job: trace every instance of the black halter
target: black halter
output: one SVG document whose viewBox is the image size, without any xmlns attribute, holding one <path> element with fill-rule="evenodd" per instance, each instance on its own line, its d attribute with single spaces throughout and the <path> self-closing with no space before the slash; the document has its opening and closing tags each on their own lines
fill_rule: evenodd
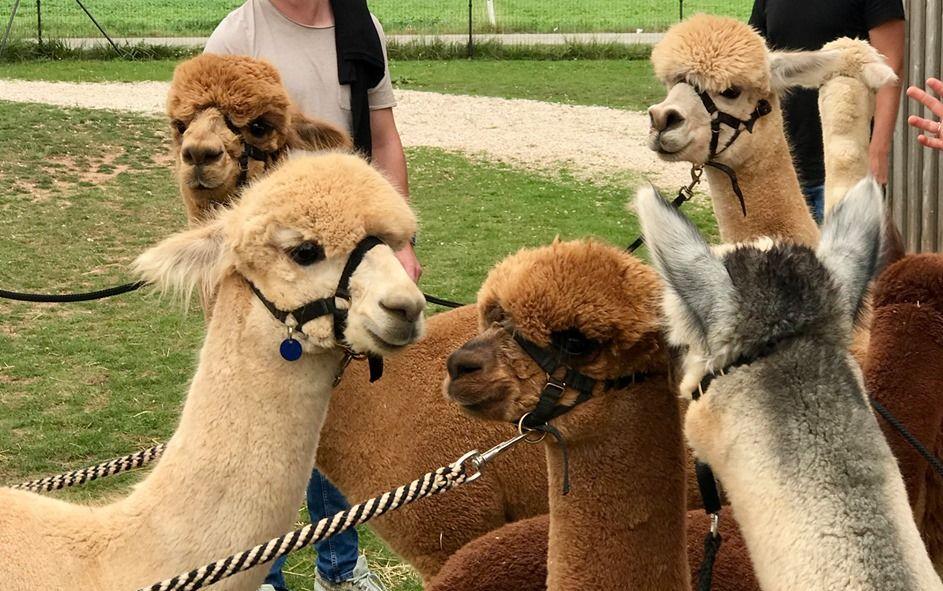
<svg viewBox="0 0 943 591">
<path fill-rule="evenodd" d="M 526 429 L 535 429 L 572 410 L 577 406 L 589 400 L 598 381 L 568 366 L 567 361 L 574 356 L 585 352 L 586 340 L 579 338 L 566 338 L 562 344 L 553 344 L 549 347 L 542 347 L 526 339 L 518 333 L 514 333 L 514 339 L 519 345 L 547 375 L 547 381 L 541 392 L 538 402 L 534 410 L 526 414 L 521 421 L 521 426 Z M 605 390 L 621 388 L 643 381 L 647 376 L 643 371 L 602 381 Z M 568 387 L 578 391 L 577 399 L 570 405 L 558 404 Z M 564 369 L 562 378 L 554 376 L 560 368 Z"/>
<path fill-rule="evenodd" d="M 310 302 L 292 310 L 286 311 L 280 309 L 263 295 L 255 285 L 249 282 L 251 289 L 273 316 L 288 328 L 288 336 L 281 346 L 282 356 L 287 360 L 292 361 L 300 357 L 300 345 L 292 338 L 295 332 L 303 335 L 302 326 L 308 322 L 321 316 L 333 316 L 333 330 L 335 341 L 345 350 L 345 357 L 334 385 L 339 382 L 342 373 L 351 359 L 364 358 L 362 354 L 355 353 L 346 342 L 345 334 L 351 297 L 349 287 L 351 277 L 369 250 L 385 243 L 377 237 L 367 236 L 359 242 L 349 256 L 341 275 L 333 295 Z M 382 375 L 383 366 L 381 357 L 368 354 L 371 382 L 378 380 Z M 347 307 L 338 307 L 337 299 L 347 301 Z M 293 325 L 288 322 L 289 316 L 294 320 Z"/>
<path fill-rule="evenodd" d="M 527 430 L 538 431 L 552 435 L 560 446 L 563 457 L 563 495 L 567 494 L 570 488 L 568 466 L 568 452 L 565 440 L 561 432 L 548 422 L 570 411 L 591 398 L 593 390 L 599 381 L 569 367 L 567 363 L 572 357 L 588 352 L 593 345 L 590 341 L 581 335 L 566 335 L 561 339 L 553 341 L 550 347 L 541 347 L 512 330 L 514 339 L 519 345 L 547 375 L 547 381 L 541 391 L 538 402 L 533 411 L 527 413 L 516 423 L 522 432 Z M 638 372 L 602 381 L 605 390 L 623 388 L 646 379 L 647 373 Z M 577 399 L 570 406 L 558 403 L 568 387 L 575 389 L 578 393 Z M 561 378 L 554 375 L 562 367 L 565 371 Z"/>
<path fill-rule="evenodd" d="M 743 214 L 746 217 L 746 209 L 744 197 L 740 188 L 735 171 L 730 167 L 715 160 L 718 156 L 728 149 L 744 130 L 752 134 L 754 126 L 759 119 L 772 112 L 772 107 L 766 99 L 759 100 L 747 120 L 742 120 L 719 109 L 707 91 L 696 91 L 711 119 L 711 136 L 708 161 L 704 165 L 712 167 L 726 174 L 731 182 L 733 190 L 739 200 Z M 733 128 L 733 134 L 718 152 L 721 124 Z"/>
<path fill-rule="evenodd" d="M 238 137 L 242 140 L 243 147 L 243 151 L 238 161 L 240 172 L 237 182 L 237 188 L 244 187 L 248 182 L 248 168 L 250 159 L 262 162 L 267 169 L 275 160 L 276 162 L 284 149 L 277 149 L 273 151 L 265 151 L 253 145 L 247 141 L 239 128 L 235 126 L 229 118 L 224 116 L 224 120 L 228 128 Z"/>
</svg>

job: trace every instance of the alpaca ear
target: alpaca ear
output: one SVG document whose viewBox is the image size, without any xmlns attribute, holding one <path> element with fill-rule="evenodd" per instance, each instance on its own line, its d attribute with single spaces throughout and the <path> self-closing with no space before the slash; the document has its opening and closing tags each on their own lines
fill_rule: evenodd
<svg viewBox="0 0 943 591">
<path fill-rule="evenodd" d="M 296 109 L 292 109 L 291 116 L 291 124 L 288 135 L 287 142 L 288 147 L 295 150 L 319 151 L 332 150 L 352 150 L 353 144 L 349 135 L 339 128 L 323 120 L 307 117 Z"/>
<path fill-rule="evenodd" d="M 820 50 L 818 51 L 804 51 L 792 52 L 776 51 L 770 52 L 768 57 L 770 69 L 770 83 L 772 90 L 779 93 L 793 87 L 819 88 L 828 75 L 832 74 L 839 65 L 841 55 L 839 51 L 833 50 Z"/>
<path fill-rule="evenodd" d="M 176 297 L 180 297 L 188 303 L 194 288 L 199 284 L 205 293 L 213 287 L 219 275 L 224 257 L 224 220 L 219 217 L 198 227 L 174 234 L 143 253 L 133 262 L 133 271 L 144 281 L 154 284 L 160 292 L 170 292 Z"/>
<path fill-rule="evenodd" d="M 896 82 L 898 78 L 893 69 L 886 63 L 882 59 L 881 61 L 868 63 L 863 66 L 862 71 L 862 78 L 865 84 L 873 90 L 877 90 L 886 85 Z"/>
<path fill-rule="evenodd" d="M 884 210 L 882 192 L 872 177 L 867 177 L 854 186 L 838 204 L 833 207 L 822 228 L 821 239 L 816 251 L 817 256 L 826 267 L 840 289 L 847 310 L 857 318 L 870 282 L 877 274 L 881 257 Z"/>
<path fill-rule="evenodd" d="M 661 198 L 652 186 L 640 190 L 636 199 L 636 206 L 642 226 L 643 236 L 652 256 L 653 263 L 665 281 L 667 290 L 666 307 L 672 322 L 681 325 L 673 327 L 706 345 L 711 327 L 724 321 L 723 314 L 732 298 L 734 289 L 723 262 L 712 253 L 709 246 L 692 223 L 671 205 Z"/>
</svg>

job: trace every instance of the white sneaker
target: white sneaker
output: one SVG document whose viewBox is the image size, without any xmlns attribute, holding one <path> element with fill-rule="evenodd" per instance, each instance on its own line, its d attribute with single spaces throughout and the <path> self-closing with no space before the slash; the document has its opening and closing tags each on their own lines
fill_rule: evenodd
<svg viewBox="0 0 943 591">
<path fill-rule="evenodd" d="M 360 555 L 353 571 L 351 579 L 338 583 L 333 583 L 322 578 L 319 572 L 316 576 L 314 586 L 314 591 L 387 591 L 376 574 L 369 570 L 366 559 L 364 555 Z"/>
</svg>

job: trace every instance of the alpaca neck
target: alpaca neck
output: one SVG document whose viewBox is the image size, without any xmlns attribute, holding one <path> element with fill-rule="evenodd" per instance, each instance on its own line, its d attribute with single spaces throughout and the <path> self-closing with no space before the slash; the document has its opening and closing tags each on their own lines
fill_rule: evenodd
<svg viewBox="0 0 943 591">
<path fill-rule="evenodd" d="M 677 398 L 668 387 L 664 376 L 653 376 L 650 380 L 624 391 L 606 393 L 605 408 L 596 410 L 591 422 L 575 417 L 564 417 L 559 421 L 565 434 L 570 420 L 582 420 L 588 428 L 571 429 L 576 434 L 569 442 L 571 491 L 567 496 L 562 495 L 563 471 L 561 448 L 548 438 L 547 451 L 550 504 L 550 529 L 548 559 L 548 591 L 580 589 L 641 589 L 680 590 L 689 588 L 685 535 L 685 498 L 684 455 Z"/>
<path fill-rule="evenodd" d="M 709 462 L 723 484 L 748 547 L 763 591 L 802 589 L 810 591 L 834 590 L 943 589 L 934 571 L 913 520 L 899 470 L 866 400 L 857 365 L 838 345 L 825 347 L 819 338 L 814 349 L 811 341 L 799 341 L 783 350 L 780 356 L 738 370 L 729 385 L 716 381 L 705 399 L 691 404 L 686 421 L 686 432 L 697 454 Z M 803 376 L 785 380 L 784 373 L 795 377 L 795 367 L 802 367 Z M 776 381 L 776 393 L 764 390 Z M 815 351 L 814 359 L 803 351 Z"/>
<path fill-rule="evenodd" d="M 319 432 L 322 425 L 339 356 L 333 352 L 305 355 L 297 362 L 286 362 L 277 353 L 279 337 L 261 305 L 256 304 L 243 280 L 230 277 L 221 289 L 179 425 L 158 465 L 128 498 L 112 506 L 112 516 L 121 527 L 121 538 L 113 544 L 112 564 L 120 565 L 125 560 L 150 563 L 139 571 L 169 576 L 257 544 L 287 531 L 293 522 L 314 463 Z M 123 580 L 124 589 L 153 582 Z"/>
<path fill-rule="evenodd" d="M 825 176 L 825 211 L 829 211 L 854 185 L 869 173 L 869 150 L 871 131 L 871 123 L 875 106 L 875 93 L 859 80 L 844 75 L 828 80 L 819 90 L 819 106 L 823 132 Z"/>
<path fill-rule="evenodd" d="M 802 194 L 782 126 L 782 119 L 778 105 L 774 105 L 773 112 L 756 125 L 752 144 L 757 147 L 740 163 L 733 167 L 743 196 L 747 214 L 743 215 L 739 199 L 733 190 L 731 179 L 724 173 L 712 167 L 706 167 L 705 171 L 710 187 L 713 206 L 721 237 L 724 242 L 743 242 L 762 236 L 787 238 L 800 243 L 814 245 L 818 240 L 818 229 Z"/>
</svg>

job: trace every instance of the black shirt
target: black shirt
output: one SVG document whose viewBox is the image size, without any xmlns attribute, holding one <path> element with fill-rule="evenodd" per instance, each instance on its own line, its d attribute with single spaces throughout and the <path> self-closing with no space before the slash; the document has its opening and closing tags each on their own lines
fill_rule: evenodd
<svg viewBox="0 0 943 591">
<path fill-rule="evenodd" d="M 902 0 L 761 0 L 755 0 L 749 23 L 763 35 L 772 49 L 785 50 L 818 50 L 826 43 L 841 37 L 868 39 L 869 30 L 889 21 L 905 19 Z M 810 89 L 793 89 L 782 99 L 787 132 L 792 148 L 800 181 L 805 187 L 824 184 L 824 163 L 821 122 L 818 111 L 818 91 Z"/>
</svg>

